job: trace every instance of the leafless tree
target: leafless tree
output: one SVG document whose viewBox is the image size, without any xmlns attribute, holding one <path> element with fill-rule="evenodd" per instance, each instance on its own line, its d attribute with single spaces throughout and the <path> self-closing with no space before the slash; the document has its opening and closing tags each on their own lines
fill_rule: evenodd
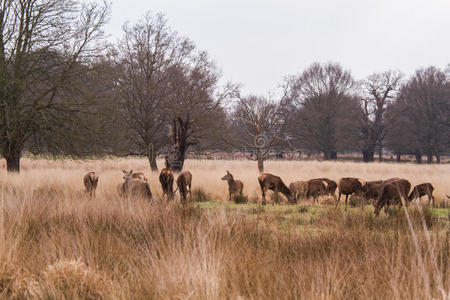
<svg viewBox="0 0 450 300">
<path fill-rule="evenodd" d="M 157 170 L 156 155 L 161 148 L 172 146 L 168 161 L 169 166 L 176 172 L 182 169 L 186 150 L 193 145 L 197 145 L 204 136 L 206 131 L 212 132 L 224 115 L 221 104 L 224 97 L 216 96 L 217 84 L 220 74 L 205 52 L 199 51 L 189 39 L 180 36 L 170 29 L 164 16 L 160 14 L 153 16 L 147 12 L 144 18 L 133 26 L 124 25 L 124 36 L 119 45 L 116 58 L 117 74 L 117 88 L 122 97 L 122 108 L 123 116 L 131 131 L 129 138 L 134 147 L 133 154 L 147 155 L 152 170 Z"/>
<path fill-rule="evenodd" d="M 408 153 L 416 154 L 416 161 L 420 164 L 423 153 L 427 156 L 427 162 L 431 164 L 435 155 L 438 163 L 440 160 L 440 156 L 449 150 L 450 132 L 450 84 L 446 74 L 436 67 L 429 67 L 427 68 L 418 70 L 403 86 L 400 92 L 398 99 L 390 109 L 394 117 L 393 128 L 389 138 L 391 144 L 397 147 L 407 149 Z"/>
<path fill-rule="evenodd" d="M 246 148 L 252 155 L 247 154 L 247 158 L 257 161 L 259 172 L 264 172 L 264 160 L 266 160 L 271 149 L 276 146 L 285 141 L 285 139 L 281 132 L 281 129 L 285 121 L 284 108 L 287 102 L 285 98 L 278 102 L 263 97 L 253 96 L 242 97 L 238 99 L 238 103 L 235 109 L 236 127 L 236 132 L 242 132 L 241 142 L 245 144 Z"/>
<path fill-rule="evenodd" d="M 396 97 L 401 85 L 402 73 L 394 71 L 387 71 L 385 72 L 372 74 L 362 81 L 360 86 L 362 91 L 361 102 L 361 133 L 363 160 L 366 162 L 373 161 L 375 149 L 377 147 L 380 162 L 382 158 L 383 143 L 389 123 L 386 117 L 386 109 L 390 102 Z"/>
<path fill-rule="evenodd" d="M 43 128 L 52 128 L 51 121 L 58 119 L 59 112 L 67 112 L 74 109 L 63 97 L 62 91 L 66 83 L 74 76 L 78 76 L 87 69 L 80 66 L 82 61 L 86 67 L 90 59 L 102 54 L 101 48 L 97 42 L 101 40 L 103 36 L 102 28 L 109 16 L 109 5 L 94 3 L 82 4 L 77 1 L 67 0 L 0 0 L 0 146 L 0 152 L 6 160 L 8 171 L 20 171 L 20 163 L 21 153 L 26 142 L 32 134 L 39 131 Z"/>
<path fill-rule="evenodd" d="M 357 103 L 352 94 L 354 83 L 352 75 L 338 64 L 331 63 L 325 64 L 314 63 L 301 74 L 287 79 L 286 86 L 286 96 L 297 109 L 297 113 L 290 127 L 292 135 L 300 146 L 311 152 L 320 151 L 324 153 L 324 159 L 336 159 L 338 151 L 352 150 L 357 146 L 358 126 L 357 121 Z"/>
</svg>

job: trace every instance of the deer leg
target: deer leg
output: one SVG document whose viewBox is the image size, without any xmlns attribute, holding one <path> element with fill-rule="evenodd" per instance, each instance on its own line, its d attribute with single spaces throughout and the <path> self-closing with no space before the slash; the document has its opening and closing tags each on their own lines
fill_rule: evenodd
<svg viewBox="0 0 450 300">
<path fill-rule="evenodd" d="M 347 204 L 348 194 L 346 194 L 345 203 L 345 211 L 347 211 Z"/>
<path fill-rule="evenodd" d="M 229 192 L 229 201 L 231 201 L 231 194 L 232 194 L 230 189 Z"/>
<path fill-rule="evenodd" d="M 337 199 L 335 208 L 337 208 L 338 207 L 341 196 L 341 192 L 339 190 L 339 197 Z"/>
<path fill-rule="evenodd" d="M 262 188 L 262 205 L 266 205 L 265 189 L 266 188 Z"/>
</svg>

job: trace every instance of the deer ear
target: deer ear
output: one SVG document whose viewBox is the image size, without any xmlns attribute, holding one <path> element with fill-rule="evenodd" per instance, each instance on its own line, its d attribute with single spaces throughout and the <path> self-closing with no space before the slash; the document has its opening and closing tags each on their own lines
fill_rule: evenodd
<svg viewBox="0 0 450 300">
<path fill-rule="evenodd" d="M 227 170 L 226 172 L 229 174 L 231 173 Z"/>
<path fill-rule="evenodd" d="M 127 173 L 127 171 L 123 170 L 122 171 L 123 173 Z"/>
<path fill-rule="evenodd" d="M 129 174 L 132 174 L 133 172 L 133 170 L 130 170 Z"/>
</svg>

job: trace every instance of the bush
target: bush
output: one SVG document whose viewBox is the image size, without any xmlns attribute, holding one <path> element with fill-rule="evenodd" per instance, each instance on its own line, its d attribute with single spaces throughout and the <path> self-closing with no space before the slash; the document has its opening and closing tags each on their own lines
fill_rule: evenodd
<svg viewBox="0 0 450 300">
<path fill-rule="evenodd" d="M 195 202 L 206 202 L 211 201 L 213 200 L 211 195 L 208 193 L 199 188 L 195 188 L 197 189 L 193 189 L 192 194 L 192 201 Z"/>
<path fill-rule="evenodd" d="M 232 199 L 234 203 L 239 204 L 249 203 L 248 202 L 248 197 L 244 195 L 242 195 L 236 194 L 238 195 L 233 195 Z"/>
</svg>

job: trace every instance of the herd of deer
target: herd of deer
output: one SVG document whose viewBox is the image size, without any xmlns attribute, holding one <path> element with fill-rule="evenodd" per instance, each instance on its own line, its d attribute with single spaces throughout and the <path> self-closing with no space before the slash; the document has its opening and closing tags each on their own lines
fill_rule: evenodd
<svg viewBox="0 0 450 300">
<path fill-rule="evenodd" d="M 136 196 L 152 200 L 153 196 L 149 185 L 147 176 L 142 173 L 133 173 L 133 170 L 127 171 L 123 170 L 123 176 L 124 182 L 119 184 L 117 188 L 118 194 L 123 197 L 128 196 Z M 163 190 L 163 198 L 165 194 L 169 200 L 173 199 L 176 191 L 179 190 L 181 202 L 185 203 L 187 198 L 187 193 L 191 194 L 191 190 L 192 174 L 188 171 L 182 172 L 178 177 L 176 181 L 177 185 L 177 190 L 173 191 L 174 174 L 170 168 L 164 168 L 161 172 L 159 179 Z M 94 197 L 98 183 L 99 176 L 94 172 L 89 172 L 84 177 L 85 192 Z"/>
<path fill-rule="evenodd" d="M 347 210 L 347 203 L 349 195 L 354 195 L 362 198 L 362 209 L 365 202 L 371 200 L 375 208 L 375 215 L 379 214 L 380 210 L 384 207 L 386 213 L 390 205 L 402 205 L 402 199 L 407 200 L 405 204 L 423 196 L 428 195 L 428 204 L 435 199 L 433 195 L 434 187 L 431 183 L 423 183 L 415 186 L 410 193 L 411 185 L 408 180 L 399 178 L 391 178 L 386 180 L 366 181 L 356 178 L 346 177 L 339 180 L 338 184 L 334 181 L 327 178 L 318 178 L 305 181 L 294 181 L 287 187 L 279 177 L 268 173 L 261 173 L 258 178 L 262 194 L 262 204 L 266 206 L 266 194 L 267 190 L 273 191 L 275 196 L 275 203 L 279 202 L 277 193 L 282 193 L 291 204 L 296 203 L 301 197 L 306 199 L 313 198 L 313 202 L 317 202 L 318 196 L 333 196 L 336 200 L 336 207 L 338 207 L 341 195 L 345 195 L 345 210 Z M 124 182 L 118 185 L 118 193 L 122 196 L 140 196 L 152 200 L 152 195 L 147 177 L 142 173 L 135 173 L 131 170 L 123 172 Z M 174 174 L 170 168 L 164 168 L 161 172 L 159 178 L 163 192 L 169 200 L 173 199 L 176 191 L 173 190 Z M 176 182 L 182 204 L 186 202 L 187 194 L 191 194 L 192 173 L 185 171 L 178 176 Z M 227 181 L 230 201 L 233 194 L 242 195 L 244 185 L 242 181 L 236 180 L 230 172 L 226 170 L 227 174 L 220 179 Z M 98 175 L 94 172 L 89 172 L 84 177 L 84 183 L 87 193 L 94 197 L 98 182 Z M 338 198 L 334 193 L 338 189 Z"/>
<path fill-rule="evenodd" d="M 262 193 L 262 204 L 266 205 L 265 193 L 268 189 L 274 191 L 275 195 L 275 202 L 278 202 L 278 192 L 282 193 L 287 198 L 290 203 L 296 203 L 300 197 L 308 198 L 312 197 L 315 203 L 318 197 L 328 195 L 333 196 L 336 200 L 336 208 L 339 204 L 341 195 L 345 195 L 345 210 L 347 210 L 347 200 L 350 195 L 355 195 L 362 198 L 362 207 L 364 208 L 365 201 L 372 200 L 375 210 L 377 216 L 384 206 L 386 213 L 391 205 L 402 205 L 402 199 L 406 200 L 405 205 L 417 198 L 428 195 L 428 205 L 432 200 L 434 205 L 435 199 L 433 195 L 434 187 L 431 183 L 424 183 L 416 185 L 410 193 L 411 185 L 408 180 L 399 178 L 392 178 L 385 180 L 369 181 L 367 182 L 361 179 L 346 177 L 340 179 L 338 184 L 334 181 L 327 178 L 318 178 L 307 181 L 298 181 L 291 183 L 288 188 L 283 182 L 280 177 L 266 173 L 261 173 L 258 178 Z M 337 187 L 339 196 L 336 199 L 335 192 Z"/>
</svg>

